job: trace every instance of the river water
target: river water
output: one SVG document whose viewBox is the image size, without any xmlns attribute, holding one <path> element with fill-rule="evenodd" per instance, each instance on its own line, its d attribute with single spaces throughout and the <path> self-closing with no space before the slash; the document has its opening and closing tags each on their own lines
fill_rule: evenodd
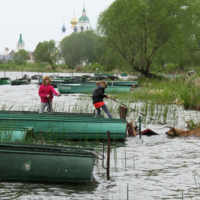
<svg viewBox="0 0 200 200">
<path fill-rule="evenodd" d="M 142 124 L 142 130 L 149 128 L 158 133 L 160 135 L 150 137 L 144 136 L 140 139 L 139 137 L 127 137 L 126 142 L 112 142 L 111 147 L 111 160 L 110 181 L 106 177 L 106 170 L 102 168 L 102 161 L 96 161 L 93 173 L 94 177 L 93 181 L 87 184 L 58 184 L 36 183 L 0 182 L 0 199 L 16 199 L 25 200 L 29 199 L 42 200 L 69 200 L 73 199 L 104 200 L 115 200 L 136 199 L 140 200 L 181 199 L 200 199 L 200 192 L 199 188 L 200 178 L 200 139 L 195 137 L 181 138 L 175 138 L 173 139 L 167 138 L 165 133 L 170 128 L 153 123 L 148 124 Z M 0 109 L 23 110 L 38 110 L 40 100 L 38 94 L 38 86 L 35 84 L 20 86 L 1 86 Z M 54 107 L 60 111 L 73 111 L 78 101 L 77 95 L 54 97 Z M 185 129 L 186 125 L 184 120 L 192 119 L 196 120 L 200 118 L 200 113 L 195 111 L 184 111 L 182 107 L 178 105 L 176 116 L 176 125 L 180 128 Z M 6 76 L 15 79 L 15 77 L 21 77 L 21 72 L 7 72 Z M 87 147 L 94 147 L 94 142 L 87 142 Z M 136 113 L 132 116 L 128 116 L 137 120 L 138 115 Z M 98 146 L 98 150 L 102 151 L 102 142 Z M 90 101 L 88 110 L 92 111 L 92 105 Z M 112 102 L 107 101 L 108 107 L 112 105 Z M 0 77 L 3 77 L 3 72 L 0 72 Z M 36 74 L 28 72 L 29 76 Z M 78 145 L 74 141 L 71 145 Z"/>
</svg>

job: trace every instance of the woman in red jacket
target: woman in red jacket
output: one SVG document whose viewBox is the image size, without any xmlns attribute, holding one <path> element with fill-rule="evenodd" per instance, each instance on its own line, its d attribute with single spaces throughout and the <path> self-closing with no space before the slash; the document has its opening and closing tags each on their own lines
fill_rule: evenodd
<svg viewBox="0 0 200 200">
<path fill-rule="evenodd" d="M 60 94 L 56 92 L 54 88 L 51 84 L 51 80 L 49 76 L 44 76 L 43 78 L 43 82 L 39 89 L 39 95 L 41 99 L 40 110 L 39 108 L 39 113 L 44 113 L 45 108 L 47 107 L 48 113 L 52 113 L 52 106 L 53 94 L 57 96 L 60 96 Z"/>
</svg>

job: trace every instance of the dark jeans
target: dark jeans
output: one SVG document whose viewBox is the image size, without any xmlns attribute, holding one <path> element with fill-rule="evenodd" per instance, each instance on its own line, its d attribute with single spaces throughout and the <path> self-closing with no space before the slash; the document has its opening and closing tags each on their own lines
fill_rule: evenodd
<svg viewBox="0 0 200 200">
<path fill-rule="evenodd" d="M 95 118 L 98 118 L 101 114 L 101 109 L 99 108 L 102 108 L 108 116 L 109 118 L 113 118 L 106 105 L 104 103 L 104 105 L 98 108 L 96 108 L 97 112 L 95 116 Z"/>
</svg>

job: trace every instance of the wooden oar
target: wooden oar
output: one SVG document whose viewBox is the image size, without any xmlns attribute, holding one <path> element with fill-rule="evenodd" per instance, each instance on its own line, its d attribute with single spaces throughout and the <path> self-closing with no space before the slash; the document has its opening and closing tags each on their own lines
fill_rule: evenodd
<svg viewBox="0 0 200 200">
<path fill-rule="evenodd" d="M 48 98 L 49 110 L 50 114 L 52 114 L 53 113 L 52 104 L 50 97 Z M 51 112 L 50 113 L 50 111 L 51 111 Z"/>
</svg>

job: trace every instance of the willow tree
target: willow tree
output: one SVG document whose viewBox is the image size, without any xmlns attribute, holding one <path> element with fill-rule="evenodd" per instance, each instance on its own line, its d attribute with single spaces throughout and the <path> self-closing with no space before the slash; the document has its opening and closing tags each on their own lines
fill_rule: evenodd
<svg viewBox="0 0 200 200">
<path fill-rule="evenodd" d="M 150 72 L 150 68 L 160 49 L 175 36 L 179 39 L 178 35 L 182 35 L 182 28 L 187 26 L 188 31 L 192 25 L 192 20 L 193 14 L 190 9 L 198 0 L 124 0 L 115 0 L 105 11 L 100 14 L 98 21 L 98 30 L 99 34 L 106 37 L 108 45 L 116 52 L 122 55 L 125 60 L 137 71 L 148 77 L 154 76 Z M 178 45 L 176 42 L 172 45 Z"/>
</svg>

